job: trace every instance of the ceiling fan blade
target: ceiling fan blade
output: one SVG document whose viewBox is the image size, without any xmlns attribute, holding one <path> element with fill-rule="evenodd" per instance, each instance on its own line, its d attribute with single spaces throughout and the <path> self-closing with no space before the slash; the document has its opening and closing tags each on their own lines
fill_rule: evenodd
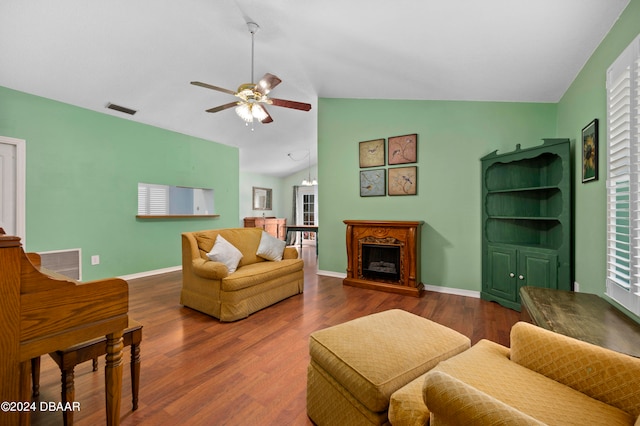
<svg viewBox="0 0 640 426">
<path fill-rule="evenodd" d="M 267 72 L 262 78 L 256 85 L 254 90 L 264 95 L 268 93 L 279 84 L 283 81 L 276 76 Z"/>
<path fill-rule="evenodd" d="M 209 84 L 196 81 L 192 81 L 191 84 L 210 89 L 234 95 L 236 94 L 236 92 L 223 88 L 215 86 Z"/>
<path fill-rule="evenodd" d="M 239 101 L 235 101 L 217 107 L 211 108 L 206 110 L 206 112 L 213 113 L 218 112 L 237 106 L 239 103 Z"/>
<path fill-rule="evenodd" d="M 266 117 L 260 121 L 262 122 L 260 123 L 266 124 L 270 123 L 274 121 L 266 109 L 263 105 L 256 105 L 258 106 L 263 110 L 266 115 Z"/>
<path fill-rule="evenodd" d="M 295 109 L 300 110 L 307 111 L 311 110 L 311 105 L 307 103 L 298 102 L 294 101 L 279 99 L 273 98 L 269 98 L 268 103 L 277 106 Z"/>
</svg>

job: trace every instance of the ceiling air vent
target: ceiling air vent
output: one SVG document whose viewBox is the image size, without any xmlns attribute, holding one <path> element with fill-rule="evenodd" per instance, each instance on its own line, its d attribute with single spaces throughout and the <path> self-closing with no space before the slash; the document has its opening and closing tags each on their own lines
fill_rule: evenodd
<svg viewBox="0 0 640 426">
<path fill-rule="evenodd" d="M 118 105 L 112 103 L 108 103 L 106 108 L 110 109 L 124 113 L 131 115 L 133 115 L 138 111 L 128 108 Z"/>
</svg>

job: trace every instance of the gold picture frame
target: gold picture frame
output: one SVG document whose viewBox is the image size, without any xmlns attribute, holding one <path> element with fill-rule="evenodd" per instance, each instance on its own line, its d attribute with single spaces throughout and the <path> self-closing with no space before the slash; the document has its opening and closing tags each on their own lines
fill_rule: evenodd
<svg viewBox="0 0 640 426">
<path fill-rule="evenodd" d="M 584 183 L 598 180 L 598 119 L 594 119 L 586 126 L 582 130 L 582 182 Z"/>
</svg>

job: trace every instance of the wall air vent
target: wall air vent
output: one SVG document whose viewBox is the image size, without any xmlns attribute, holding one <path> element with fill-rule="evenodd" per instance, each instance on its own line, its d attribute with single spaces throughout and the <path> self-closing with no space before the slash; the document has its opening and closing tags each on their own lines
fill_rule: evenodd
<svg viewBox="0 0 640 426">
<path fill-rule="evenodd" d="M 81 249 L 76 249 L 58 250 L 38 253 L 41 258 L 41 265 L 42 267 L 59 273 L 76 280 L 82 280 L 81 261 Z"/>
<path fill-rule="evenodd" d="M 133 115 L 138 111 L 128 108 L 118 105 L 112 103 L 108 103 L 106 108 L 110 109 L 124 113 L 131 115 Z"/>
</svg>

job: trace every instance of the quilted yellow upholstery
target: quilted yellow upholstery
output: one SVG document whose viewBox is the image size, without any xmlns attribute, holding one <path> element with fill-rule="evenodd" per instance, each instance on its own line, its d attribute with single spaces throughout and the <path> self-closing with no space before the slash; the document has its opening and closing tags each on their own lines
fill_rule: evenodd
<svg viewBox="0 0 640 426">
<path fill-rule="evenodd" d="M 346 390 L 333 378 L 333 377 L 312 361 L 308 365 L 307 387 L 313 391 L 307 391 L 307 412 L 316 425 L 340 425 L 348 426 L 367 425 L 388 425 L 387 411 L 375 412 L 371 411 Z"/>
<path fill-rule="evenodd" d="M 426 425 L 430 419 L 430 414 L 424 402 L 422 392 L 424 384 L 426 373 L 399 389 L 391 395 L 388 412 L 389 421 L 393 425 Z"/>
<path fill-rule="evenodd" d="M 637 371 L 640 360 L 550 332 L 530 324 L 520 323 L 512 328 L 510 349 L 486 340 L 480 341 L 470 349 L 441 363 L 425 375 L 423 397 L 430 414 L 431 426 L 458 424 L 526 424 L 571 425 L 633 425 L 637 420 L 637 395 L 640 390 L 640 376 Z M 595 359 L 586 363 L 585 357 Z"/>
<path fill-rule="evenodd" d="M 262 234 L 262 228 L 231 228 L 182 233 L 182 264 L 183 280 L 180 300 L 181 304 L 211 315 L 223 321 L 233 321 L 244 318 L 250 314 L 286 298 L 303 292 L 304 281 L 303 262 L 295 248 L 289 247 L 285 248 L 282 261 L 274 262 L 265 260 L 256 255 Z M 212 248 L 219 233 L 224 238 L 242 252 L 243 256 L 236 271 L 230 275 L 225 264 L 211 261 L 206 255 Z"/>
<path fill-rule="evenodd" d="M 600 401 L 618 408 L 636 417 L 640 416 L 640 360 L 635 358 L 542 329 L 526 323 L 518 323 L 512 328 L 511 353 L 511 360 L 517 363 Z"/>
<path fill-rule="evenodd" d="M 455 331 L 419 316 L 400 310 L 395 309 L 363 317 L 332 327 L 312 333 L 309 342 L 311 360 L 307 389 L 307 413 L 316 424 L 360 424 L 352 419 L 354 413 L 361 412 L 356 416 L 378 425 L 382 418 L 386 421 L 390 397 L 393 392 L 432 368 L 439 362 L 467 349 L 471 343 L 468 338 Z M 343 414 L 334 412 L 336 406 L 344 406 L 341 410 L 348 415 L 336 419 Z M 335 402 L 327 404 L 327 400 Z"/>
<path fill-rule="evenodd" d="M 469 425 L 498 425 L 521 426 L 533 426 L 545 424 L 521 412 L 466 383 L 451 376 L 441 371 L 436 371 L 429 372 L 424 383 L 425 397 L 433 408 L 434 412 L 431 413 L 432 425 L 448 426 Z"/>
</svg>

